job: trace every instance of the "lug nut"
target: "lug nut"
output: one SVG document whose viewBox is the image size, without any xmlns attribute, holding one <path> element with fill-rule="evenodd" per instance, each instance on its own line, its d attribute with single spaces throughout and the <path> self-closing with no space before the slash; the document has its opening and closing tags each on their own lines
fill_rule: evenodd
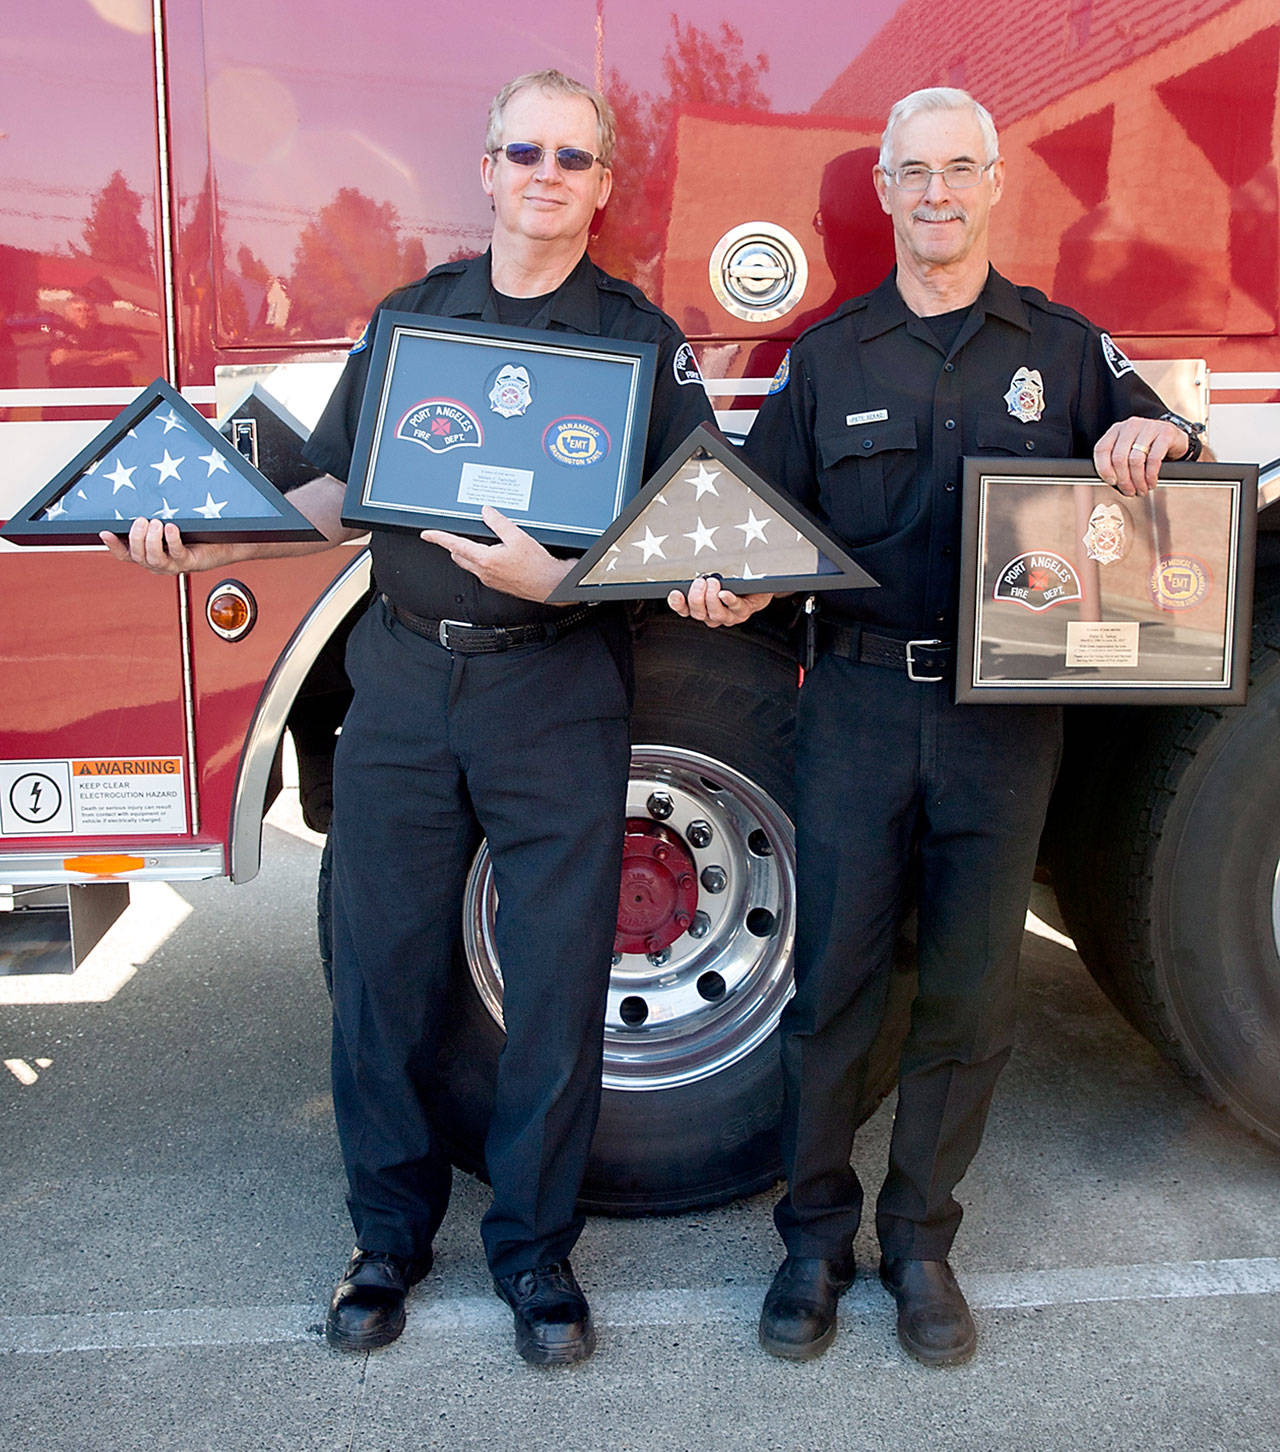
<svg viewBox="0 0 1280 1452">
<path fill-rule="evenodd" d="M 695 939 L 700 939 L 706 936 L 710 928 L 710 917 L 703 911 L 699 910 L 695 914 L 692 921 L 687 930 L 689 936 Z"/>
<path fill-rule="evenodd" d="M 702 849 L 708 846 L 713 838 L 713 831 L 709 823 L 701 818 L 690 823 L 687 828 L 685 834 L 691 845 L 698 849 Z"/>
<path fill-rule="evenodd" d="M 647 958 L 651 965 L 655 967 L 660 967 L 666 964 L 670 958 L 670 950 L 666 947 L 647 953 Z"/>
<path fill-rule="evenodd" d="M 674 804 L 670 796 L 664 792 L 654 792 L 648 797 L 646 805 L 650 816 L 657 820 L 666 820 L 671 816 L 674 810 Z"/>
<path fill-rule="evenodd" d="M 700 877 L 702 885 L 709 893 L 717 894 L 723 891 L 727 885 L 727 874 L 721 866 L 713 865 L 704 869 Z"/>
</svg>

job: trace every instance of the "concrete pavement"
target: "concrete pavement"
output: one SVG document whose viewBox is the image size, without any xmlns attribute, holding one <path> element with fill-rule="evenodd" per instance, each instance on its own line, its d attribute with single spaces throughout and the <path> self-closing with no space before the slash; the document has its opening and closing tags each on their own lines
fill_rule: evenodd
<svg viewBox="0 0 1280 1452">
<path fill-rule="evenodd" d="M 1102 998 L 1069 948 L 1041 925 L 1025 939 L 1021 1034 L 978 1162 L 961 1191 L 968 1210 L 953 1260 L 976 1308 L 982 1344 L 971 1365 L 944 1372 L 917 1367 L 896 1346 L 891 1303 L 874 1278 L 874 1240 L 859 1236 L 862 1275 L 842 1304 L 840 1337 L 823 1359 L 799 1366 L 773 1361 L 755 1343 L 755 1315 L 779 1253 L 769 1218 L 773 1195 L 678 1218 L 591 1221 L 574 1261 L 595 1305 L 602 1346 L 591 1363 L 566 1371 L 533 1371 L 513 1355 L 509 1315 L 490 1292 L 477 1237 L 486 1188 L 460 1175 L 432 1274 L 411 1296 L 409 1329 L 398 1344 L 366 1357 L 331 1354 L 319 1336 L 324 1304 L 350 1246 L 326 1086 L 326 1002 L 315 959 L 312 903 L 317 849 L 286 798 L 274 809 L 256 882 L 149 887 L 77 976 L 0 980 L 0 1448 L 36 1452 L 230 1449 L 568 1448 L 604 1452 L 766 1449 L 1274 1449 L 1280 1437 L 1280 1156 L 1202 1102 Z M 873 1187 L 885 1155 L 892 1103 L 861 1134 L 856 1159 Z"/>
</svg>

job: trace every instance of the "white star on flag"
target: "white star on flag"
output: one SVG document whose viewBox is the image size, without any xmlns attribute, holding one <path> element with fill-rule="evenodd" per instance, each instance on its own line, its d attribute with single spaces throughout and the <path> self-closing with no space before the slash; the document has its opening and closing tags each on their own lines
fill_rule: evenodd
<svg viewBox="0 0 1280 1452">
<path fill-rule="evenodd" d="M 608 555 L 608 563 L 606 567 L 607 571 L 613 571 L 616 569 L 621 553 L 620 545 L 613 544 L 609 546 Z"/>
<path fill-rule="evenodd" d="M 698 468 L 698 474 L 688 481 L 696 488 L 695 502 L 700 501 L 705 493 L 710 493 L 719 497 L 713 481 L 719 477 L 721 471 L 708 471 L 705 464 L 700 462 Z"/>
<path fill-rule="evenodd" d="M 195 507 L 194 512 L 210 519 L 219 518 L 222 510 L 226 505 L 227 501 L 217 502 L 213 501 L 211 493 L 207 492 L 205 505 Z"/>
<path fill-rule="evenodd" d="M 115 469 L 111 472 L 104 475 L 105 478 L 111 480 L 113 485 L 113 497 L 121 489 L 127 487 L 136 491 L 136 487 L 132 482 L 132 476 L 137 466 L 125 468 L 117 456 Z"/>
<path fill-rule="evenodd" d="M 186 427 L 177 417 L 174 412 L 171 406 L 168 414 L 159 420 L 164 424 L 164 433 L 165 435 L 175 427 L 181 431 L 186 431 Z"/>
<path fill-rule="evenodd" d="M 744 531 L 744 547 L 754 539 L 758 539 L 764 543 L 768 543 L 764 527 L 772 521 L 769 517 L 759 521 L 754 515 L 754 511 L 749 507 L 748 514 L 748 520 L 744 523 L 734 526 Z"/>
<path fill-rule="evenodd" d="M 669 536 L 654 536 L 646 524 L 644 540 L 632 542 L 634 547 L 641 548 L 644 552 L 642 563 L 646 563 L 655 556 L 665 558 L 662 545 Z"/>
<path fill-rule="evenodd" d="M 153 463 L 151 467 L 159 471 L 158 477 L 155 483 L 159 484 L 167 478 L 173 478 L 180 481 L 180 476 L 178 472 L 178 466 L 184 462 L 184 456 L 173 460 L 166 447 L 163 460 L 157 463 Z"/>
<path fill-rule="evenodd" d="M 699 514 L 694 532 L 686 532 L 684 537 L 693 541 L 695 557 L 704 548 L 715 548 L 714 535 L 716 531 L 715 527 L 709 528 L 705 526 Z"/>
<path fill-rule="evenodd" d="M 201 462 L 205 462 L 208 468 L 208 477 L 212 477 L 215 472 L 221 471 L 229 473 L 228 465 L 222 455 L 212 448 L 209 454 L 202 456 L 198 456 Z"/>
<path fill-rule="evenodd" d="M 162 498 L 162 508 L 155 511 L 155 517 L 167 520 L 174 518 L 178 513 L 177 509 L 170 505 L 167 498 Z"/>
<path fill-rule="evenodd" d="M 51 520 L 66 514 L 66 508 L 61 498 L 45 511 L 44 518 L 47 520 Z"/>
</svg>

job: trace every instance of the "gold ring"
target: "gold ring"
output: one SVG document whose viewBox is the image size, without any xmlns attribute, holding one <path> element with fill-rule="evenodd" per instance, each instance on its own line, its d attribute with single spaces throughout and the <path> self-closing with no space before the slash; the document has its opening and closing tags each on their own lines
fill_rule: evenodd
<svg viewBox="0 0 1280 1452">
<path fill-rule="evenodd" d="M 1134 444 L 1129 451 L 1132 454 L 1139 454 L 1145 456 L 1149 454 L 1150 450 L 1149 446 L 1145 447 Z"/>
</svg>

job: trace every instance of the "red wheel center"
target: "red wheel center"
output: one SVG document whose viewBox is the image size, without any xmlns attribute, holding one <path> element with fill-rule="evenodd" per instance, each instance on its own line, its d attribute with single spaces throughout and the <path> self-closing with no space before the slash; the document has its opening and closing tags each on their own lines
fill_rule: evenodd
<svg viewBox="0 0 1280 1452">
<path fill-rule="evenodd" d="M 699 901 L 696 866 L 686 843 L 671 829 L 647 819 L 627 819 L 614 949 L 615 953 L 655 953 L 675 942 L 691 924 Z"/>
</svg>

